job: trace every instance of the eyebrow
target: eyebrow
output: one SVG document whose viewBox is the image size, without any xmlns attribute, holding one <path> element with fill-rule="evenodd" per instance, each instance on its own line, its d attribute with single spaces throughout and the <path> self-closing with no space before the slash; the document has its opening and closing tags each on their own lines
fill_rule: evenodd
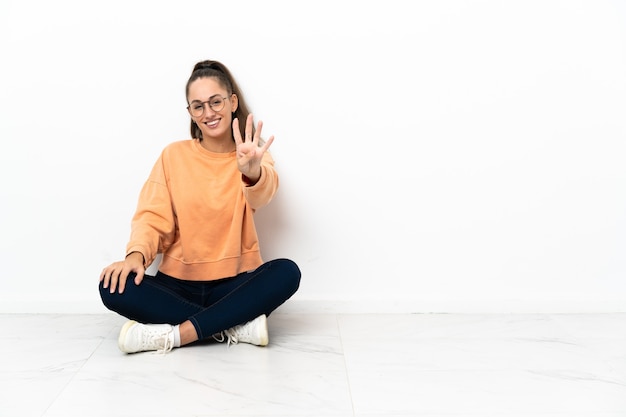
<svg viewBox="0 0 626 417">
<path fill-rule="evenodd" d="M 204 101 L 209 101 L 218 96 L 221 98 L 223 97 L 222 95 L 218 93 L 211 96 L 206 100 Z M 192 100 L 191 103 L 200 103 L 203 101 L 201 100 Z"/>
</svg>

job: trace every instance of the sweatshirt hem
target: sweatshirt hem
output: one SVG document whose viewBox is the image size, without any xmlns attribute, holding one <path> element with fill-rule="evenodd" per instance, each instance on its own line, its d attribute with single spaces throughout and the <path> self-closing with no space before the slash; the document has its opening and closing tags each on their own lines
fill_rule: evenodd
<svg viewBox="0 0 626 417">
<path fill-rule="evenodd" d="M 209 281 L 232 277 L 242 272 L 250 271 L 259 267 L 263 263 L 259 251 L 243 254 L 239 257 L 224 259 L 214 262 L 207 262 L 187 264 L 166 255 L 165 254 L 158 269 L 165 274 L 178 279 L 192 281 Z"/>
</svg>

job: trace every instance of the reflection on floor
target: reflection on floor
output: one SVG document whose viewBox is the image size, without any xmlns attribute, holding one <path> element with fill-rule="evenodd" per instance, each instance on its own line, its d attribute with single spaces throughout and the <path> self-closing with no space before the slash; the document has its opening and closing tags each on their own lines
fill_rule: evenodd
<svg viewBox="0 0 626 417">
<path fill-rule="evenodd" d="M 626 314 L 525 314 L 515 315 L 411 314 L 281 314 L 277 312 L 270 317 L 270 346 L 264 347 L 208 343 L 177 349 L 167 354 L 143 353 L 126 355 L 117 350 L 117 335 L 124 319 L 114 314 L 90 315 L 0 315 L 1 328 L 0 415 L 8 417 L 31 416 L 56 417 L 141 416 L 145 417 L 230 416 L 372 416 L 581 417 L 626 417 Z"/>
</svg>

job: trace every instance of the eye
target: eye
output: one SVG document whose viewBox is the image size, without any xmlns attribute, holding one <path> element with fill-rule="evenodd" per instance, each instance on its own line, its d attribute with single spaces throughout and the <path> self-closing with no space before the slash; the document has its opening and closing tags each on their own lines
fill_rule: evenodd
<svg viewBox="0 0 626 417">
<path fill-rule="evenodd" d="M 195 110 L 201 110 L 203 107 L 204 106 L 200 103 L 196 103 L 192 104 L 192 109 Z"/>
<path fill-rule="evenodd" d="M 211 107 L 219 107 L 222 103 L 223 102 L 222 98 L 218 97 L 213 99 L 210 102 Z"/>
</svg>

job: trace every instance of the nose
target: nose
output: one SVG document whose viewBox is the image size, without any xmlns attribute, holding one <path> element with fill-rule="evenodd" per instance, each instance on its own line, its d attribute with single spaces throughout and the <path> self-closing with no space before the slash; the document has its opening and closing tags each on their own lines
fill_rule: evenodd
<svg viewBox="0 0 626 417">
<path fill-rule="evenodd" d="M 203 115 L 205 115 L 209 114 L 214 111 L 213 110 L 210 105 L 209 102 L 204 102 L 203 104 L 202 102 L 203 108 Z"/>
<path fill-rule="evenodd" d="M 218 105 L 217 107 L 221 107 L 220 109 L 216 111 L 213 107 L 209 101 L 206 102 L 202 104 L 207 106 L 205 107 L 208 108 L 208 111 L 214 114 L 219 113 L 219 110 L 220 112 L 222 107 L 223 109 L 223 105 L 221 106 Z"/>
</svg>

